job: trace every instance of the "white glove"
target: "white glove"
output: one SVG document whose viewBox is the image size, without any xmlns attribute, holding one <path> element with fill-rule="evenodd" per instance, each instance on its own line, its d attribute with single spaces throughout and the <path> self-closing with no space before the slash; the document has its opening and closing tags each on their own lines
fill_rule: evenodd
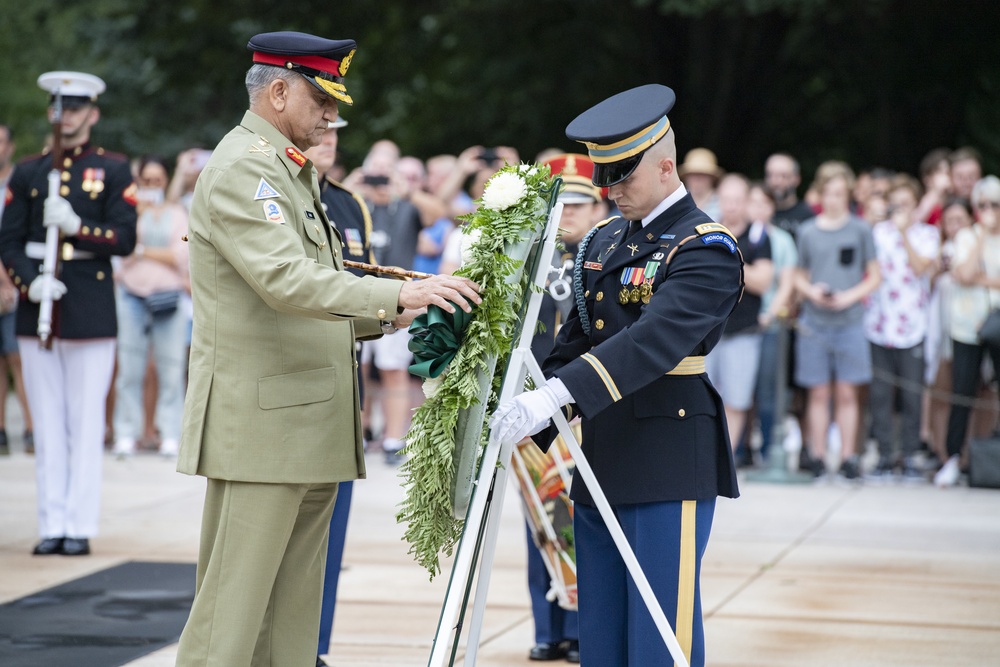
<svg viewBox="0 0 1000 667">
<path fill-rule="evenodd" d="M 70 203 L 65 199 L 61 197 L 53 198 L 46 198 L 44 208 L 43 223 L 46 228 L 54 225 L 58 226 L 62 233 L 67 236 L 73 236 L 77 234 L 81 227 L 81 218 L 74 212 Z"/>
<path fill-rule="evenodd" d="M 563 405 L 574 401 L 560 379 L 554 378 L 545 385 L 535 390 L 521 394 L 498 407 L 489 422 L 492 440 L 518 442 L 527 436 L 536 434 L 548 425 L 552 416 L 558 412 Z"/>
<path fill-rule="evenodd" d="M 43 297 L 43 284 L 45 279 L 45 275 L 39 275 L 31 283 L 28 290 L 28 298 L 31 302 L 40 303 Z M 52 300 L 57 301 L 61 299 L 67 291 L 65 284 L 55 278 L 51 278 L 51 286 L 50 288 Z"/>
</svg>

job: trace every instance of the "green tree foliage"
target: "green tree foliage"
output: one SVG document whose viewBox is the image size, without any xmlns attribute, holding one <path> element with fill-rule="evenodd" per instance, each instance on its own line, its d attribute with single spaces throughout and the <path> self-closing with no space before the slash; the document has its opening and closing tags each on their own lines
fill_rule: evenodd
<svg viewBox="0 0 1000 667">
<path fill-rule="evenodd" d="M 807 175 L 822 159 L 841 158 L 860 168 L 879 165 L 913 172 L 927 149 L 973 144 L 985 154 L 988 171 L 1000 171 L 1000 40 L 995 39 L 1000 3 L 986 0 L 445 0 L 351 3 L 196 0 L 153 3 L 142 0 L 89 0 L 75 4 L 50 0 L 0 0 L 7 27 L 0 34 L 0 119 L 16 127 L 21 154 L 37 150 L 45 136 L 44 97 L 34 83 L 39 73 L 52 69 L 82 69 L 102 76 L 109 84 L 97 137 L 107 147 L 134 155 L 152 151 L 170 156 L 191 145 L 212 146 L 238 120 L 247 102 L 242 80 L 249 63 L 245 42 L 258 31 L 289 29 L 358 40 L 360 48 L 347 79 L 356 106 L 341 109 L 352 125 L 340 135 L 347 166 L 358 165 L 370 143 L 384 136 L 398 141 L 405 152 L 423 157 L 476 145 L 514 145 L 526 160 L 550 145 L 575 151 L 562 132 L 574 115 L 607 96 L 634 85 L 659 81 L 676 89 L 679 103 L 671 114 L 681 152 L 700 145 L 714 149 L 725 168 L 759 176 L 767 153 L 783 149 L 801 157 Z"/>
</svg>

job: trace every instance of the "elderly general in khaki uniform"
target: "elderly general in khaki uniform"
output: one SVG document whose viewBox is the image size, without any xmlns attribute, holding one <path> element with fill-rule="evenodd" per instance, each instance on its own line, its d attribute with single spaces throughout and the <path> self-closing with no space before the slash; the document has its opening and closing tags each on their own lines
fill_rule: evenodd
<svg viewBox="0 0 1000 667">
<path fill-rule="evenodd" d="M 246 76 L 251 107 L 240 124 L 221 141 L 197 183 L 189 229 L 194 325 L 179 472 L 208 477 L 194 605 L 180 641 L 177 665 L 304 667 L 314 662 L 327 534 L 338 482 L 364 477 L 354 346 L 355 338 L 381 336 L 409 323 L 416 310 L 433 303 L 452 309 L 449 300 L 469 310 L 479 287 L 465 279 L 443 276 L 411 283 L 353 275 L 342 270 L 342 240 L 321 206 L 316 171 L 302 152 L 317 143 L 338 112 L 338 102 L 352 103 L 342 82 L 357 47 L 353 40 L 332 41 L 297 32 L 257 34 L 249 43 L 255 63 Z"/>
</svg>

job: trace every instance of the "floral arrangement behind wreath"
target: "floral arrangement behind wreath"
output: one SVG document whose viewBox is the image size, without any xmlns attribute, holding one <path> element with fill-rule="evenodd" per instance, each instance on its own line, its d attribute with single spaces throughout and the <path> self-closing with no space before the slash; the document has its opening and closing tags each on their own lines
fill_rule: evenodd
<svg viewBox="0 0 1000 667">
<path fill-rule="evenodd" d="M 438 377 L 424 380 L 425 402 L 414 412 L 404 451 L 408 458 L 400 468 L 406 495 L 395 518 L 408 524 L 404 536 L 416 561 L 427 569 L 432 580 L 440 571 L 440 555 L 450 556 L 460 536 L 463 522 L 453 515 L 451 494 L 459 412 L 479 402 L 483 390 L 476 377 L 490 370 L 492 357 L 497 359 L 487 403 L 487 415 L 495 408 L 504 372 L 513 345 L 519 311 L 528 277 L 512 284 L 508 280 L 523 264 L 506 253 L 508 247 L 544 228 L 553 181 L 548 167 L 525 164 L 504 166 L 488 180 L 476 211 L 459 219 L 467 223 L 462 229 L 462 266 L 455 274 L 467 277 L 480 285 L 482 301 L 474 310 L 458 353 Z M 483 452 L 489 435 L 484 421 L 479 441 L 479 455 Z"/>
</svg>

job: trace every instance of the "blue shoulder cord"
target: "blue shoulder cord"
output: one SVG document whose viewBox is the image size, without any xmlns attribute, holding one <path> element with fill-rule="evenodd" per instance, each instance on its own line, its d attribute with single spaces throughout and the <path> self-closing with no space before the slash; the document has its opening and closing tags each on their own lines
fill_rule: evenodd
<svg viewBox="0 0 1000 667">
<path fill-rule="evenodd" d="M 583 267 L 587 249 L 592 238 L 597 232 L 599 228 L 595 226 L 587 234 L 580 243 L 573 271 L 573 282 L 574 294 L 577 310 L 583 331 L 586 335 L 590 336 L 590 322 L 588 313 L 586 307 L 583 284 Z"/>
</svg>

